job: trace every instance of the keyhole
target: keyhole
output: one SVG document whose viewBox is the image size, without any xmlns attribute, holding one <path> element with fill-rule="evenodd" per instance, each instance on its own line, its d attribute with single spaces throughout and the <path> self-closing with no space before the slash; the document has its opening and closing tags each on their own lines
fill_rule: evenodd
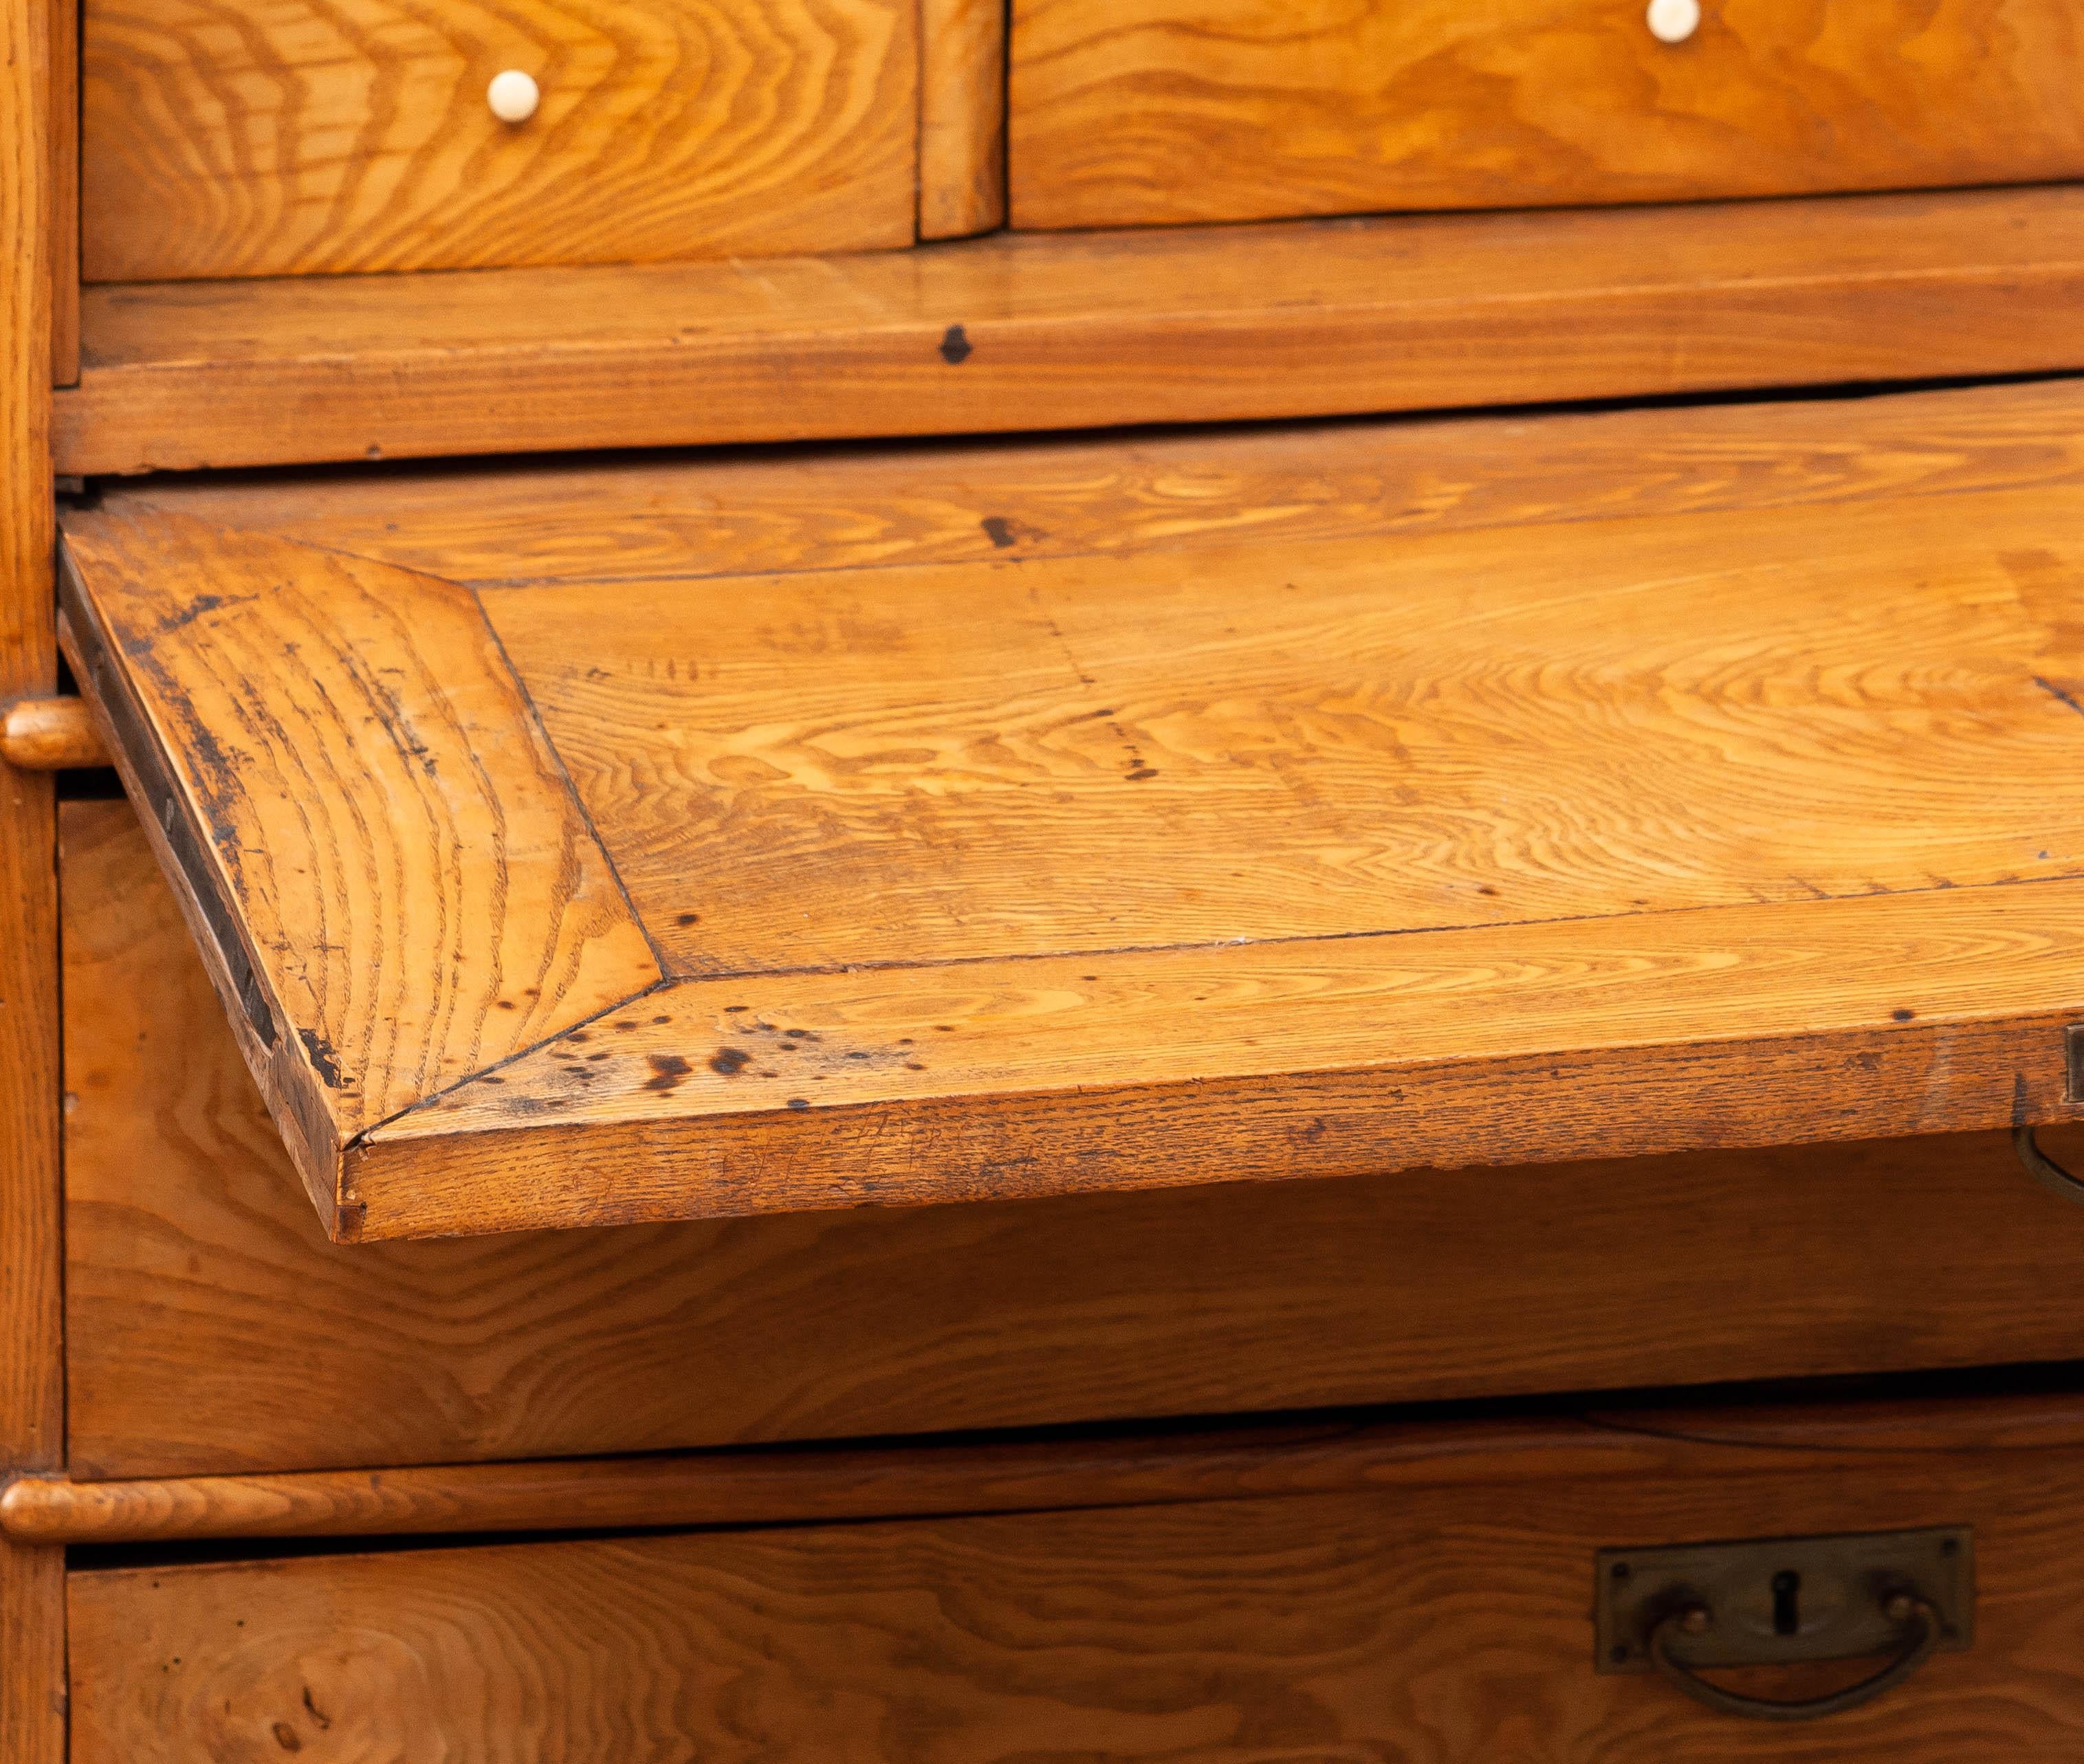
<svg viewBox="0 0 2084 1764">
<path fill-rule="evenodd" d="M 1773 1627 L 1776 1635 L 1785 1637 L 1798 1635 L 1800 1627 L 1799 1599 L 1801 1577 L 1798 1572 L 1788 1570 L 1777 1573 L 1770 1584 L 1773 1598 Z"/>
</svg>

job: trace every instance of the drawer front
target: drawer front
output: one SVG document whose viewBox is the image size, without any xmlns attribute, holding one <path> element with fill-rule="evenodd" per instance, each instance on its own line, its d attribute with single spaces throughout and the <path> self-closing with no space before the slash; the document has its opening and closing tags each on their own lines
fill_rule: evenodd
<svg viewBox="0 0 2084 1764">
<path fill-rule="evenodd" d="M 2084 1745 L 2084 1452 L 2065 1445 L 1963 1449 L 1968 1415 L 1867 1428 L 1849 1453 L 1805 1454 L 1753 1432 L 1731 1445 L 1671 1442 L 1662 1470 L 1586 1474 L 1587 1457 L 1625 1457 L 1624 1428 L 1562 1429 L 1504 1482 L 1425 1486 L 1412 1462 L 1372 1471 L 1402 1484 L 1157 1507 L 81 1572 L 70 1579 L 70 1633 L 74 1764 L 125 1764 L 133 1758 L 495 1758 L 516 1764 L 636 1759 L 945 1764 L 1044 1758 L 1188 1759 L 1209 1764 L 1299 1758 L 1448 1764 L 1494 1758 L 1562 1764 L 1867 1764 L 2073 1758 Z M 1601 1549 L 1965 1526 L 1974 1593 L 1968 1647 L 1935 1653 L 1902 1685 L 1857 1711 L 1790 1726 L 1701 1708 L 1654 1676 L 1595 1671 L 1594 1573 Z M 1861 1675 L 1844 1664 L 1747 1669 L 1749 1694 L 1789 1699 Z M 1272 1468 L 1232 1468 L 1240 1493 Z M 1671 1424 L 1720 1432 L 1726 1422 L 1695 1416 Z"/>
<path fill-rule="evenodd" d="M 1701 0 L 1699 25 L 1680 41 L 1660 40 L 1639 0 L 1014 0 L 1010 103 L 1011 214 L 1017 226 L 1060 227 L 1216 221 L 1372 211 L 1654 201 L 2027 181 L 2084 175 L 2084 15 L 2066 0 Z M 1659 0 L 1658 20 L 1674 36 L 1696 10 L 1684 0 Z"/>
<path fill-rule="evenodd" d="M 128 804 L 73 802 L 64 819 L 70 1462 L 83 1477 L 416 1463 L 1891 1369 L 2084 1356 L 2084 1216 L 2027 1183 L 2003 1136 L 1989 1135 L 1578 1165 L 357 1246 L 328 1243 L 282 1148 Z"/>
<path fill-rule="evenodd" d="M 91 281 L 657 260 L 702 256 L 858 250 L 909 243 L 915 205 L 917 51 L 913 0 L 533 0 L 509 6 L 430 8 L 373 0 L 324 6 L 298 0 L 238 17 L 180 0 L 87 0 L 83 35 L 83 277 Z M 494 78 L 510 73 L 533 81 L 536 108 L 523 120 L 502 121 L 489 99 Z"/>
</svg>

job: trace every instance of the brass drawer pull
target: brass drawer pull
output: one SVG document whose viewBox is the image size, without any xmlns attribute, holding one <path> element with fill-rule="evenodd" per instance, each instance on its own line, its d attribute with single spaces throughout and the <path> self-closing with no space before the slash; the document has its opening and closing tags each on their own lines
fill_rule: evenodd
<svg viewBox="0 0 2084 1764">
<path fill-rule="evenodd" d="M 2032 1126 L 2022 1126 L 2014 1128 L 2013 1140 L 2015 1151 L 2026 1173 L 2052 1194 L 2074 1203 L 2084 1205 L 2084 1181 L 2049 1157 L 2039 1146 Z"/>
<path fill-rule="evenodd" d="M 1937 1650 L 1942 1638 L 1942 1627 L 1934 1607 L 1922 1598 L 1899 1590 L 1883 1601 L 1883 1614 L 1904 1631 L 1904 1646 L 1887 1665 L 1866 1678 L 1828 1695 L 1791 1702 L 1739 1694 L 1712 1684 L 1670 1652 L 1675 1638 L 1704 1635 L 1713 1629 L 1713 1616 L 1708 1605 L 1695 1603 L 1673 1611 L 1656 1626 L 1650 1642 L 1650 1657 L 1661 1676 L 1696 1702 L 1721 1712 L 1755 1720 L 1787 1722 L 1816 1720 L 1859 1707 L 1903 1682 Z"/>
</svg>

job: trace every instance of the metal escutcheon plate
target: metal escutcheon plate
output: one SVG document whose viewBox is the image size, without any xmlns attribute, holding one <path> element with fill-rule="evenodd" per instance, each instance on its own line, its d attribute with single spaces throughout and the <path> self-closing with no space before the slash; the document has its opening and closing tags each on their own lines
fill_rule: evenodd
<svg viewBox="0 0 2084 1764">
<path fill-rule="evenodd" d="M 1887 1653 L 1900 1645 L 1901 1629 L 1884 1611 L 1891 1594 L 1907 1592 L 1931 1605 L 1940 1619 L 1942 1650 L 1962 1650 L 1972 1644 L 1973 1584 L 1972 1533 L 1964 1526 L 1908 1531 L 1720 1542 L 1599 1551 L 1595 1606 L 1598 1670 L 1607 1673 L 1650 1672 L 1649 1637 L 1662 1620 L 1690 1605 L 1705 1605 L 1713 1614 L 1713 1627 L 1673 1643 L 1671 1653 L 1688 1668 L 1708 1669 L 1845 1659 Z"/>
</svg>

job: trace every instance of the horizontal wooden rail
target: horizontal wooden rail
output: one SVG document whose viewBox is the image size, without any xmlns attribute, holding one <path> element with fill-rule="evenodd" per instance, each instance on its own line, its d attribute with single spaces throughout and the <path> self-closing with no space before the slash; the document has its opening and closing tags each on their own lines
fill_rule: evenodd
<svg viewBox="0 0 2084 1764">
<path fill-rule="evenodd" d="M 87 703 L 75 696 L 15 700 L 0 713 L 0 759 L 19 769 L 45 772 L 106 766 L 111 763 Z"/>
<path fill-rule="evenodd" d="M 0 1492 L 0 1533 L 23 1542 L 83 1545 L 320 1536 L 337 1537 L 743 1525 L 1174 1504 L 1375 1488 L 1504 1484 L 1623 1476 L 1668 1478 L 1727 1470 L 1730 1448 L 1743 1449 L 1747 1467 L 1835 1472 L 1872 1461 L 1874 1453 L 2084 1448 L 2084 1398 L 2065 1396 L 1715 1411 L 1678 1411 L 1411 1424 L 1332 1423 L 1105 1438 L 782 1449 L 357 1470 L 91 1482 L 20 1478 Z"/>
<path fill-rule="evenodd" d="M 55 402 L 56 469 L 70 475 L 402 457 L 1209 422 L 2084 369 L 2084 185 L 1990 191 L 1048 235 L 1005 234 L 903 252 L 757 261 L 91 286 L 84 294 L 83 374 Z"/>
</svg>

